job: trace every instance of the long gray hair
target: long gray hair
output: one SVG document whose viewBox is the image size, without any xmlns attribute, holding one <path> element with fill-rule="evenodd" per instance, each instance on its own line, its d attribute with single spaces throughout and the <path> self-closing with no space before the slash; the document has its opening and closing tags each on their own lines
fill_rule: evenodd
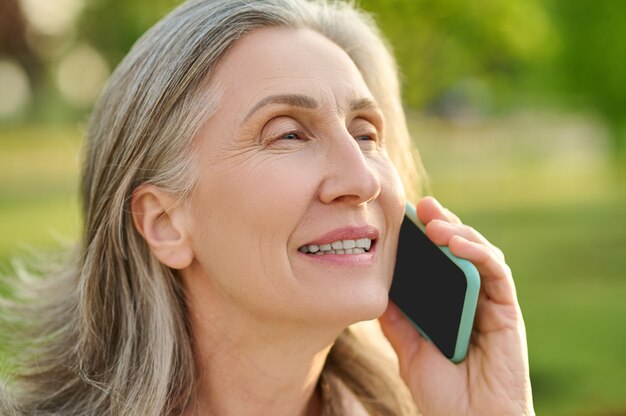
<svg viewBox="0 0 626 416">
<path fill-rule="evenodd" d="M 305 27 L 318 31 L 345 50 L 358 67 L 386 118 L 387 151 L 403 179 L 407 195 L 414 200 L 418 191 L 419 162 L 412 151 L 401 102 L 395 63 L 370 17 L 347 3 L 297 0 L 195 0 L 183 4 L 158 23 L 139 40 L 112 75 L 93 112 L 88 133 L 82 179 L 84 227 L 81 243 L 71 258 L 55 271 L 45 271 L 46 279 L 31 279 L 28 272 L 22 272 L 29 293 L 13 295 L 22 299 L 10 310 L 20 312 L 20 320 L 7 311 L 2 330 L 12 326 L 12 337 L 22 340 L 20 360 L 13 366 L 15 380 L 11 385 L 16 411 L 20 414 L 108 415 L 181 415 L 193 398 L 195 376 L 191 334 L 182 286 L 175 272 L 157 261 L 133 225 L 129 205 L 131 193 L 141 184 L 151 183 L 184 199 L 194 187 L 196 172 L 191 143 L 201 124 L 216 106 L 219 99 L 210 82 L 215 67 L 236 41 L 254 29 L 269 26 Z M 325 416 L 342 414 L 336 379 L 348 387 L 370 412 L 383 415 L 402 415 L 415 413 L 411 398 L 394 368 L 368 349 L 347 327 L 331 349 L 321 379 Z"/>
</svg>

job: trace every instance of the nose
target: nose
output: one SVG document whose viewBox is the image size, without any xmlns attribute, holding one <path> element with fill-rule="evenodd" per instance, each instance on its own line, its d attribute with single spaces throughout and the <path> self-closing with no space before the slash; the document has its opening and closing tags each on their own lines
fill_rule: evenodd
<svg viewBox="0 0 626 416">
<path fill-rule="evenodd" d="M 381 180 L 378 172 L 373 166 L 373 161 L 367 159 L 356 140 L 345 130 L 341 134 L 337 134 L 333 139 L 328 149 L 326 174 L 320 186 L 320 200 L 327 205 L 334 202 L 346 202 L 357 206 L 377 198 L 381 191 Z"/>
</svg>

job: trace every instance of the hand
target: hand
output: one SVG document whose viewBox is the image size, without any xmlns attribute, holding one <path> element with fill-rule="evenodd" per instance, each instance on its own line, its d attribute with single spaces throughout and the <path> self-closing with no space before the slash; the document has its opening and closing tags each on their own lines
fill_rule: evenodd
<svg viewBox="0 0 626 416">
<path fill-rule="evenodd" d="M 425 224 L 427 236 L 438 245 L 447 246 L 455 256 L 469 260 L 475 265 L 481 276 L 481 286 L 473 330 L 466 359 L 460 364 L 453 364 L 430 342 L 423 338 L 391 300 L 385 313 L 379 318 L 383 332 L 398 355 L 401 376 L 407 385 L 419 410 L 426 416 L 473 415 L 534 415 L 529 375 L 525 330 L 510 269 L 505 262 L 502 252 L 471 227 L 462 224 L 460 220 L 431 197 L 424 197 L 417 205 L 417 213 L 421 222 Z"/>
</svg>

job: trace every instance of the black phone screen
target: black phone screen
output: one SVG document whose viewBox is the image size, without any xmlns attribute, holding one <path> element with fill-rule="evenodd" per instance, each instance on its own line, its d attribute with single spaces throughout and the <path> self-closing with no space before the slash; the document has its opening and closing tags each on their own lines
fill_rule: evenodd
<svg viewBox="0 0 626 416">
<path fill-rule="evenodd" d="M 467 280 L 463 271 L 409 219 L 405 216 L 400 232 L 397 255 L 392 285 L 390 291 L 390 297 L 414 323 L 418 325 L 422 330 L 448 358 L 453 357 L 467 288 Z"/>
</svg>

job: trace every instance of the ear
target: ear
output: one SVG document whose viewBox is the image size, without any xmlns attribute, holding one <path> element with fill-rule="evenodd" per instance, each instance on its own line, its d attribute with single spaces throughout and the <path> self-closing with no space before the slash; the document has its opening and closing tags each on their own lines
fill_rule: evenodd
<svg viewBox="0 0 626 416">
<path fill-rule="evenodd" d="M 194 256 L 191 242 L 186 226 L 184 210 L 178 199 L 153 185 L 145 184 L 137 188 L 133 193 L 131 200 L 131 207 L 134 224 L 137 230 L 143 237 L 153 253 L 160 262 L 173 269 L 184 269 L 190 265 Z"/>
</svg>

